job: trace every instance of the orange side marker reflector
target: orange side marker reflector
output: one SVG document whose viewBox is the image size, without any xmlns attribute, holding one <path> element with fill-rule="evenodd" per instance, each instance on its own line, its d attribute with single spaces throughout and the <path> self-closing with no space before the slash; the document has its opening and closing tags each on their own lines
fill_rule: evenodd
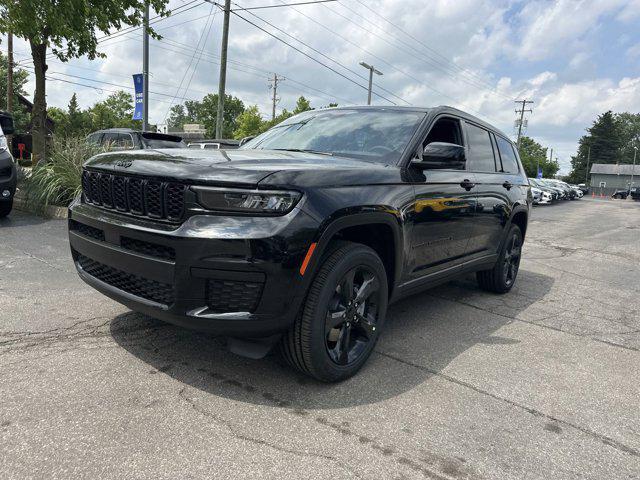
<svg viewBox="0 0 640 480">
<path fill-rule="evenodd" d="M 313 242 L 310 246 L 307 252 L 300 268 L 300 273 L 303 277 L 314 252 L 315 249 L 317 245 L 317 243 Z"/>
</svg>

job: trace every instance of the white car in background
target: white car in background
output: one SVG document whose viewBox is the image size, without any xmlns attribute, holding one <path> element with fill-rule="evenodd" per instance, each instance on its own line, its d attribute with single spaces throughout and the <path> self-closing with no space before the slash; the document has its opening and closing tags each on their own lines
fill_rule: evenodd
<svg viewBox="0 0 640 480">
<path fill-rule="evenodd" d="M 544 205 L 552 203 L 552 195 L 547 192 L 535 187 L 530 187 L 533 195 L 533 205 Z"/>
</svg>

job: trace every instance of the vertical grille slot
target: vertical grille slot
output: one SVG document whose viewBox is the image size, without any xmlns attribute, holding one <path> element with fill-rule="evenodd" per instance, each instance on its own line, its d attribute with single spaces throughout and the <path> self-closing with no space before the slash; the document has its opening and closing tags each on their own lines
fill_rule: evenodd
<svg viewBox="0 0 640 480">
<path fill-rule="evenodd" d="M 138 215 L 145 215 L 144 206 L 144 181 L 139 179 L 135 179 L 131 178 L 133 179 L 129 179 L 128 186 L 128 191 L 129 205 L 131 213 Z"/>
<path fill-rule="evenodd" d="M 114 206 L 117 210 L 122 211 L 128 211 L 128 205 L 126 191 L 126 181 L 125 177 L 115 176 L 113 179 L 113 200 Z"/>
<path fill-rule="evenodd" d="M 162 185 L 160 182 L 148 181 L 145 186 L 145 203 L 148 215 L 153 218 L 163 218 L 163 204 Z"/>
<path fill-rule="evenodd" d="M 89 178 L 89 187 L 91 202 L 100 206 L 101 202 L 100 198 L 99 179 L 99 174 L 91 174 Z"/>
<path fill-rule="evenodd" d="M 170 183 L 166 187 L 166 215 L 171 220 L 178 220 L 183 216 L 184 210 L 184 197 L 186 188 L 184 184 Z"/>
<path fill-rule="evenodd" d="M 113 199 L 112 190 L 111 175 L 105 174 L 100 174 L 98 178 L 98 182 L 99 186 L 101 201 L 103 205 L 108 208 L 113 208 Z"/>
<path fill-rule="evenodd" d="M 179 222 L 183 218 L 185 211 L 185 199 L 187 186 L 179 183 L 154 180 L 107 173 L 101 173 L 84 170 L 81 179 L 84 201 L 102 207 L 116 210 L 138 216 L 144 216 L 155 219 L 164 219 L 174 222 Z"/>
</svg>

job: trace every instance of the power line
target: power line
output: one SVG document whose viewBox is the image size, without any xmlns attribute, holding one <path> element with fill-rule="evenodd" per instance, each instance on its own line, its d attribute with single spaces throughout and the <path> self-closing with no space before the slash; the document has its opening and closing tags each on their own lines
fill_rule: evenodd
<svg viewBox="0 0 640 480">
<path fill-rule="evenodd" d="M 290 38 L 296 41 L 327 59 L 338 65 L 363 80 L 367 81 L 367 78 L 362 75 L 358 72 L 344 65 L 315 48 L 287 32 L 255 14 L 249 11 L 249 14 L 265 23 Z M 408 104 L 411 104 L 401 97 L 390 91 L 378 85 L 378 89 L 379 89 Z M 235 1 L 231 3 L 238 5 Z"/>
<path fill-rule="evenodd" d="M 181 79 L 180 83 L 176 89 L 176 92 L 173 99 L 172 99 L 163 119 L 163 123 L 165 122 L 168 115 L 175 99 L 178 95 L 186 78 L 193 62 L 196 56 L 201 43 L 205 36 L 205 32 L 207 32 L 207 39 L 210 32 L 210 27 L 208 31 L 207 28 L 210 24 L 212 25 L 215 18 L 215 14 L 217 11 L 214 12 L 214 6 L 212 5 L 209 12 L 209 17 L 207 20 L 196 45 L 196 49 L 195 49 L 187 67 L 184 71 L 184 73 Z M 194 69 L 195 72 L 195 66 Z"/>
<path fill-rule="evenodd" d="M 483 78 L 457 65 L 438 52 L 390 21 L 384 16 L 376 12 L 366 5 L 358 0 L 355 0 L 377 16 L 397 29 L 422 46 L 434 55 L 439 56 L 442 60 L 428 56 L 416 48 L 411 44 L 392 34 L 372 22 L 358 12 L 352 9 L 340 1 L 340 5 L 347 10 L 357 15 L 365 22 L 380 30 L 385 34 L 409 48 L 421 56 L 423 61 L 439 69 L 452 78 L 462 81 L 477 88 L 495 94 L 511 101 L 510 97 L 498 91 Z M 379 35 L 379 34 L 363 27 L 350 18 L 345 16 L 334 10 L 324 5 L 324 7 L 365 31 L 379 38 L 395 48 L 408 53 Z M 456 76 L 464 74 L 464 78 Z M 451 70 L 458 70 L 457 74 Z"/>
<path fill-rule="evenodd" d="M 233 10 L 237 11 L 245 11 L 263 9 L 278 8 L 282 7 L 313 4 L 334 2 L 339 0 L 315 0 L 313 1 L 306 1 L 293 3 L 289 3 L 282 5 L 269 5 L 252 7 L 235 9 Z"/>
<path fill-rule="evenodd" d="M 366 86 L 361 84 L 332 67 L 313 57 L 307 53 L 265 29 L 242 16 L 236 12 L 230 12 L 239 18 L 277 40 L 293 49 L 313 61 L 323 66 L 345 79 L 363 89 L 368 90 Z M 398 105 L 395 102 L 376 92 L 372 92 L 377 96 L 385 100 L 394 105 Z M 334 61 L 335 63 L 339 63 Z"/>
</svg>

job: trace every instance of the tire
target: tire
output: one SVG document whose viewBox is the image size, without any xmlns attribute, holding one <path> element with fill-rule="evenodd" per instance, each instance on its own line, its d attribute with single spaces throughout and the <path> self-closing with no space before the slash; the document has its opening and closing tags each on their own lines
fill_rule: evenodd
<svg viewBox="0 0 640 480">
<path fill-rule="evenodd" d="M 373 350 L 384 324 L 388 300 L 388 284 L 384 265 L 375 251 L 364 245 L 348 242 L 340 242 L 335 245 L 323 259 L 309 289 L 305 302 L 294 324 L 281 340 L 281 352 L 290 365 L 298 370 L 323 382 L 338 382 L 353 376 L 364 364 Z M 345 288 L 351 278 L 351 289 Z"/>
<path fill-rule="evenodd" d="M 13 205 L 13 200 L 9 200 L 11 201 L 0 201 L 0 218 L 4 218 L 5 217 L 11 212 Z"/>
<path fill-rule="evenodd" d="M 493 269 L 476 272 L 476 277 L 480 288 L 486 291 L 503 294 L 509 292 L 515 283 L 519 267 L 521 256 L 521 251 L 523 240 L 520 228 L 516 225 L 512 225 L 507 235 L 498 259 Z"/>
</svg>

